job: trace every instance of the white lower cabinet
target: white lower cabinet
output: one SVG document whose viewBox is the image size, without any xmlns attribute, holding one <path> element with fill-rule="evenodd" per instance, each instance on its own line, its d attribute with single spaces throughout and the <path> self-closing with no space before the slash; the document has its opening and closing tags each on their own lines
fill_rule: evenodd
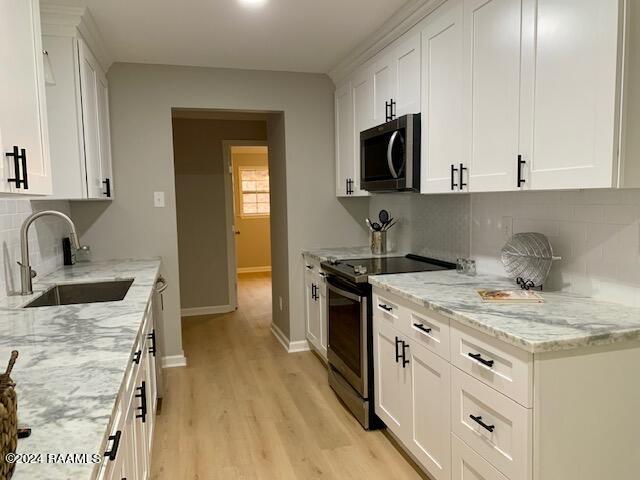
<svg viewBox="0 0 640 480">
<path fill-rule="evenodd" d="M 402 361 L 402 351 L 404 347 L 403 336 L 384 320 L 374 315 L 374 357 L 376 413 L 396 436 L 402 440 L 407 437 L 406 433 L 409 432 L 411 399 L 410 391 L 411 371 L 411 362 Z"/>
<path fill-rule="evenodd" d="M 113 416 L 103 462 L 100 466 L 97 478 L 101 480 L 147 480 L 150 476 L 151 452 L 155 421 L 156 397 L 155 362 L 154 358 L 155 348 L 154 323 L 151 308 L 147 308 L 147 312 L 130 364 L 130 368 L 125 375 L 125 380 L 118 399 L 116 411 Z"/>
<path fill-rule="evenodd" d="M 374 315 L 374 356 L 376 413 L 393 433 L 436 480 L 450 479 L 450 449 L 449 445 L 450 425 L 450 366 L 448 362 L 419 344 L 403 335 L 379 315 Z"/>
<path fill-rule="evenodd" d="M 327 328 L 327 288 L 324 274 L 321 270 L 319 262 L 305 258 L 304 277 L 305 326 L 305 336 L 310 345 L 326 360 L 327 354 L 328 333 Z"/>
<path fill-rule="evenodd" d="M 509 480 L 486 461 L 452 433 L 451 438 L 452 462 L 452 480 Z"/>
<path fill-rule="evenodd" d="M 408 349 L 411 377 L 410 387 L 411 415 L 410 435 L 408 449 L 436 480 L 450 479 L 451 454 L 449 442 L 450 432 L 451 404 L 450 386 L 451 382 L 451 366 L 447 361 L 415 342 L 411 342 Z"/>
</svg>

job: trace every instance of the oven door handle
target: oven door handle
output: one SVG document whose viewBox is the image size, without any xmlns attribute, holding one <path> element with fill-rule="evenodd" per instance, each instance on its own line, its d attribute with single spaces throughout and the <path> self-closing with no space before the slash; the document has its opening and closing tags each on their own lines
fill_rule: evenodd
<svg viewBox="0 0 640 480">
<path fill-rule="evenodd" d="M 351 292 L 349 292 L 338 287 L 333 284 L 329 281 L 326 286 L 331 290 L 345 297 L 355 301 L 359 303 L 363 303 L 364 297 L 358 295 Z"/>
</svg>

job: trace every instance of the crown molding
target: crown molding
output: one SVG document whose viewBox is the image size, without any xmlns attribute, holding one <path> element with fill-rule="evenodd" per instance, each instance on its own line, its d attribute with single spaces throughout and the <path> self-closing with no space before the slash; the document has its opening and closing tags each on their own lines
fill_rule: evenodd
<svg viewBox="0 0 640 480">
<path fill-rule="evenodd" d="M 113 62 L 113 58 L 107 48 L 99 32 L 99 30 L 88 8 L 71 6 L 55 5 L 47 3 L 41 5 L 41 16 L 42 32 L 44 35 L 76 37 L 78 33 L 86 43 L 96 58 L 103 70 L 107 72 Z"/>
<path fill-rule="evenodd" d="M 343 79 L 357 67 L 366 62 L 407 32 L 442 4 L 446 0 L 410 0 L 402 7 L 377 30 L 363 41 L 342 60 L 327 73 L 337 86 Z"/>
</svg>

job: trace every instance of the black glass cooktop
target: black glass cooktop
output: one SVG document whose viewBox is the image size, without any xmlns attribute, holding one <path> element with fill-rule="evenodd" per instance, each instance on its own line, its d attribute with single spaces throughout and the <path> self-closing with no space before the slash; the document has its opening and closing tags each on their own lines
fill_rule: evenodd
<svg viewBox="0 0 640 480">
<path fill-rule="evenodd" d="M 418 272 L 429 271 L 438 271 L 442 270 L 455 269 L 455 264 L 430 258 L 410 254 L 402 257 L 375 257 L 356 259 L 348 259 L 344 260 L 323 262 L 323 269 L 329 272 L 347 279 L 356 283 L 362 283 L 367 281 L 369 275 Z"/>
</svg>

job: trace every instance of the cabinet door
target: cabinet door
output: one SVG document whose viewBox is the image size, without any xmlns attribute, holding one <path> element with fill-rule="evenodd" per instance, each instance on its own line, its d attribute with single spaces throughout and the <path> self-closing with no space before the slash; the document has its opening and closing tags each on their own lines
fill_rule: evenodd
<svg viewBox="0 0 640 480">
<path fill-rule="evenodd" d="M 336 182 L 336 193 L 338 197 L 347 196 L 347 181 L 354 178 L 355 159 L 354 140 L 354 122 L 353 115 L 354 111 L 351 82 L 349 80 L 335 91 L 335 116 Z"/>
<path fill-rule="evenodd" d="M 51 194 L 51 178 L 45 94 L 44 68 L 39 7 L 39 0 L 0 0 L 0 88 L 0 188 L 0 192 L 9 192 L 17 194 Z M 13 158 L 7 157 L 6 153 L 13 152 L 14 145 L 25 150 L 27 185 L 22 184 L 19 189 L 8 179 L 17 177 Z M 23 180 L 25 176 L 20 161 L 20 176 Z"/>
<path fill-rule="evenodd" d="M 134 447 L 136 460 L 136 478 L 144 479 L 148 478 L 149 468 L 149 454 L 147 430 L 147 422 L 149 417 L 149 413 L 143 418 L 141 414 L 141 407 L 147 399 L 146 392 L 146 377 L 147 373 L 145 353 L 143 351 L 143 357 L 139 367 L 135 381 L 134 397 L 132 407 L 135 413 L 134 429 L 135 445 Z"/>
<path fill-rule="evenodd" d="M 316 295 L 317 274 L 313 270 L 307 269 L 305 273 L 305 298 L 306 320 L 306 338 L 312 343 L 316 349 L 320 349 L 321 341 L 321 330 L 320 323 L 319 304 Z"/>
<path fill-rule="evenodd" d="M 487 191 L 516 190 L 517 165 L 519 150 L 519 129 L 521 114 L 520 103 L 522 34 L 523 30 L 523 4 L 531 0 L 464 0 L 465 104 L 469 146 L 469 182 L 471 191 Z"/>
<path fill-rule="evenodd" d="M 460 163 L 467 164 L 466 157 L 467 151 L 464 147 L 463 87 L 462 67 L 463 57 L 463 9 L 462 0 L 448 0 L 427 18 L 422 34 L 422 102 L 421 193 L 460 192 L 459 183 L 459 175 Z M 452 166 L 459 170 L 453 173 Z"/>
<path fill-rule="evenodd" d="M 553 0 L 537 0 L 535 14 L 537 21 L 534 64 L 529 69 L 534 71 L 532 99 L 532 122 L 525 126 L 523 137 L 530 145 L 522 150 L 530 171 L 530 189 L 608 188 L 616 185 L 614 160 L 617 156 L 616 121 L 616 98 L 620 3 L 618 0 L 567 0 L 560 3 Z"/>
<path fill-rule="evenodd" d="M 383 55 L 372 64 L 371 71 L 371 76 L 373 91 L 373 122 L 367 128 L 379 125 L 387 121 L 387 111 L 386 104 L 391 102 L 394 92 L 393 84 L 394 78 L 394 74 L 392 66 L 392 59 L 391 55 Z"/>
<path fill-rule="evenodd" d="M 354 147 L 353 162 L 353 192 L 350 196 L 367 196 L 368 192 L 361 190 L 360 185 L 361 160 L 360 135 L 361 132 L 375 126 L 374 113 L 374 80 L 370 68 L 365 68 L 359 72 L 352 78 L 352 84 L 354 130 L 353 143 Z"/>
<path fill-rule="evenodd" d="M 102 179 L 102 161 L 101 157 L 103 149 L 100 130 L 101 120 L 99 96 L 100 84 L 102 80 L 103 74 L 96 59 L 83 41 L 79 39 L 79 54 L 83 123 L 83 127 L 85 146 L 85 160 L 87 176 L 87 186 L 88 198 L 104 198 Z"/>
<path fill-rule="evenodd" d="M 450 364 L 439 356 L 414 342 L 409 347 L 411 367 L 411 391 L 412 415 L 411 434 L 408 448 L 435 480 L 445 480 L 450 478 L 450 462 L 451 456 L 450 439 L 451 400 L 450 395 L 451 381 Z"/>
<path fill-rule="evenodd" d="M 451 433 L 452 457 L 452 480 L 507 480 L 507 478 L 503 475 L 455 435 Z"/>
<path fill-rule="evenodd" d="M 411 363 L 403 367 L 402 356 L 402 340 L 406 340 L 392 327 L 378 318 L 374 318 L 374 360 L 375 382 L 375 412 L 385 423 L 388 428 L 406 444 L 410 430 L 411 384 Z M 401 359 L 396 358 L 398 352 Z"/>
<path fill-rule="evenodd" d="M 395 102 L 394 114 L 398 117 L 408 114 L 420 113 L 421 107 L 421 42 L 420 35 L 413 35 L 399 44 L 393 51 L 392 56 L 392 97 Z"/>
<path fill-rule="evenodd" d="M 114 194 L 111 145 L 110 124 L 109 105 L 108 84 L 106 76 L 100 70 L 97 80 L 98 132 L 99 130 L 100 152 L 100 168 L 101 176 L 102 198 L 113 198 Z"/>
</svg>

